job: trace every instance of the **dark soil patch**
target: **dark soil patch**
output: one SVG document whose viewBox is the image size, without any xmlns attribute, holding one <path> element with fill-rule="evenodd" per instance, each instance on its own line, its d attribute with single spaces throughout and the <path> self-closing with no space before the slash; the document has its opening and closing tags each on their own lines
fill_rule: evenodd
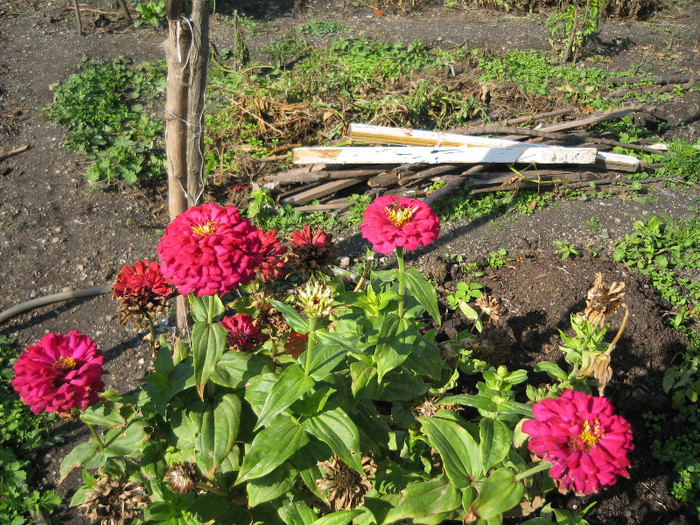
<svg viewBox="0 0 700 525">
<path fill-rule="evenodd" d="M 105 15 L 107 22 L 85 11 L 86 36 L 77 36 L 70 1 L 41 2 L 17 0 L 0 5 L 0 154 L 28 144 L 30 149 L 0 162 L 0 311 L 37 296 L 110 283 L 123 265 L 155 256 L 155 246 L 167 219 L 129 188 L 90 186 L 85 182 L 83 161 L 61 147 L 66 133 L 41 117 L 41 110 L 51 102 L 50 86 L 73 74 L 81 57 L 110 60 L 123 54 L 137 63 L 161 58 L 165 31 L 127 25 L 116 16 Z M 631 231 L 633 220 L 664 211 L 678 218 L 693 212 L 690 204 L 700 193 L 696 187 L 684 192 L 663 189 L 638 202 L 613 199 L 571 202 L 542 210 L 529 217 L 512 216 L 474 223 L 445 225 L 442 240 L 425 253 L 483 255 L 494 249 L 519 247 L 539 251 L 523 252 L 523 259 L 485 277 L 484 283 L 509 309 L 498 324 L 487 329 L 508 343 L 510 368 L 529 367 L 543 358 L 558 360 L 557 329 L 567 327 L 569 314 L 579 309 L 595 273 L 626 283 L 630 322 L 613 356 L 614 376 L 607 390 L 619 412 L 632 422 L 636 437 L 631 477 L 594 498 L 599 502 L 589 515 L 591 523 L 661 524 L 694 522 L 693 514 L 670 497 L 671 470 L 653 460 L 641 416 L 647 409 L 666 410 L 669 402 L 660 387 L 662 373 L 686 341 L 663 324 L 665 309 L 641 279 L 605 257 L 560 260 L 553 255 L 552 240 L 567 240 L 583 247 L 593 242 L 607 256 L 614 241 Z M 431 44 L 547 49 L 547 32 L 539 15 L 519 17 L 474 8 L 446 9 L 440 1 L 421 11 L 397 10 L 379 18 L 374 11 L 339 0 L 304 2 L 257 2 L 250 14 L 264 17 L 262 31 L 249 41 L 252 53 L 265 43 L 295 32 L 293 28 L 313 18 L 345 23 L 351 35 Z M 123 393 L 135 390 L 151 362 L 143 331 L 118 322 L 115 303 L 108 295 L 42 307 L 0 325 L 1 332 L 16 339 L 20 348 L 36 342 L 47 332 L 78 330 L 95 338 L 106 357 L 108 387 Z M 592 50 L 600 51 L 603 66 L 622 70 L 636 64 L 657 74 L 685 74 L 697 67 L 699 27 L 697 11 L 685 4 L 644 22 L 614 21 L 604 23 Z M 88 437 L 85 427 L 65 423 L 66 443 L 37 458 L 38 482 L 57 489 L 65 502 L 53 522 L 74 525 L 88 522 L 67 506 L 81 479 L 76 472 L 58 486 L 58 464 L 71 448 Z M 698 92 L 658 105 L 670 126 L 666 136 L 698 139 Z M 234 41 L 230 20 L 234 9 L 246 10 L 251 3 L 219 0 L 212 24 L 212 40 L 218 48 L 231 47 Z M 341 255 L 362 256 L 365 244 L 350 232 L 341 234 Z M 579 510 L 592 498 L 556 498 L 556 504 Z M 593 234 L 582 226 L 592 215 L 600 218 L 604 231 Z M 108 2 L 90 1 L 91 7 L 109 11 Z"/>
</svg>

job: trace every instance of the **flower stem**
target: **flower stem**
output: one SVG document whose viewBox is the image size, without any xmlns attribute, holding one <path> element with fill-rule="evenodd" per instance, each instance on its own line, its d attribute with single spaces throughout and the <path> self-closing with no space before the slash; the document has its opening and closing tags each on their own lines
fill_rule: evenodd
<svg viewBox="0 0 700 525">
<path fill-rule="evenodd" d="M 153 319 L 150 315 L 147 315 L 148 322 L 149 326 L 150 340 L 150 345 L 153 359 L 155 359 L 157 355 L 156 346 L 157 343 L 156 338 L 156 334 L 155 325 Z"/>
<path fill-rule="evenodd" d="M 542 471 L 547 470 L 553 465 L 547 461 L 543 461 L 538 464 L 527 470 L 515 476 L 515 481 L 519 481 L 535 474 Z"/>
<path fill-rule="evenodd" d="M 207 492 L 221 496 L 227 496 L 227 493 L 209 483 L 199 482 L 196 486 L 197 489 L 203 490 Z"/>
<path fill-rule="evenodd" d="M 94 427 L 91 423 L 86 423 L 89 429 L 94 437 L 98 443 L 100 449 L 104 449 L 105 445 L 102 439 L 96 431 Z"/>
<path fill-rule="evenodd" d="M 404 273 L 405 275 L 404 255 L 404 251 L 402 246 L 397 246 L 396 251 L 399 279 L 399 294 L 398 317 L 403 319 L 404 311 L 404 304 L 405 284 Z"/>
<path fill-rule="evenodd" d="M 308 319 L 308 335 L 306 352 L 305 369 L 305 376 L 309 376 L 310 372 L 311 364 L 312 352 L 314 341 L 314 334 L 317 320 L 316 317 L 310 316 Z"/>
</svg>

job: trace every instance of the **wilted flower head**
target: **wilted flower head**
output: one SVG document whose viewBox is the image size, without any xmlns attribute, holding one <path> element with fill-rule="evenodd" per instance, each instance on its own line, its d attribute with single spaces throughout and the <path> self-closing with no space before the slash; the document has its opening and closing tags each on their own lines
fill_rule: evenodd
<svg viewBox="0 0 700 525">
<path fill-rule="evenodd" d="M 194 491 L 199 480 L 199 476 L 195 467 L 191 462 L 180 462 L 174 464 L 166 471 L 165 478 L 168 485 L 173 491 L 179 494 L 184 494 Z"/>
<path fill-rule="evenodd" d="M 152 318 L 156 313 L 164 311 L 167 300 L 175 294 L 174 290 L 161 274 L 159 262 L 144 260 L 135 263 L 131 266 L 126 265 L 120 271 L 113 286 L 113 296 L 120 302 L 119 311 L 122 316 L 122 325 L 133 315 L 136 323 L 142 323 L 147 316 Z"/>
<path fill-rule="evenodd" d="M 246 314 L 237 314 L 236 316 L 226 317 L 219 323 L 227 330 L 227 343 L 229 347 L 236 351 L 245 352 L 251 352 L 260 343 L 264 341 L 266 337 L 250 315 Z"/>
<path fill-rule="evenodd" d="M 327 493 L 326 498 L 327 504 L 336 511 L 353 509 L 363 504 L 365 494 L 371 490 L 372 485 L 368 478 L 372 477 L 376 473 L 377 467 L 374 461 L 369 456 L 362 456 L 363 476 L 340 460 L 334 453 L 332 459 L 318 464 L 324 473 L 323 478 L 317 481 L 317 487 Z"/>
<path fill-rule="evenodd" d="M 308 317 L 323 317 L 330 314 L 334 300 L 333 297 L 334 292 L 332 288 L 319 281 L 312 279 L 299 289 L 297 303 Z"/>
<path fill-rule="evenodd" d="M 95 481 L 92 488 L 86 495 L 84 502 L 77 508 L 93 522 L 102 525 L 128 525 L 141 514 L 144 508 L 148 507 L 149 500 L 142 485 L 132 481 L 123 481 L 111 478 L 107 475 L 103 475 Z"/>
<path fill-rule="evenodd" d="M 193 207 L 177 216 L 167 228 L 157 248 L 157 252 L 162 261 L 161 269 L 164 276 L 174 284 L 182 295 L 193 293 L 199 297 L 217 294 L 223 295 L 232 291 L 241 284 L 247 284 L 253 280 L 256 269 L 263 263 L 262 241 L 258 230 L 250 221 L 242 219 L 235 207 L 229 206 L 222 208 L 212 202 L 198 207 Z"/>
<path fill-rule="evenodd" d="M 258 273 L 263 281 L 274 281 L 279 279 L 282 275 L 282 269 L 288 265 L 283 257 L 288 249 L 282 246 L 276 236 L 277 231 L 273 230 L 266 232 L 261 229 L 258 232 L 262 243 L 261 252 L 263 256 L 262 262 L 258 269 Z"/>
<path fill-rule="evenodd" d="M 421 246 L 427 246 L 437 239 L 440 229 L 440 220 L 430 207 L 421 201 L 393 196 L 384 196 L 378 198 L 366 208 L 363 214 L 364 221 L 360 225 L 362 236 L 369 241 L 377 252 L 384 254 L 392 253 L 397 247 L 402 247 L 408 250 L 414 250 Z"/>
<path fill-rule="evenodd" d="M 593 287 L 588 291 L 584 316 L 592 323 L 599 320 L 602 326 L 606 318 L 616 312 L 624 297 L 625 284 L 622 282 L 613 282 L 609 287 L 603 283 L 603 273 L 596 273 Z"/>
<path fill-rule="evenodd" d="M 615 484 L 618 476 L 629 477 L 627 469 L 630 465 L 627 455 L 633 448 L 631 427 L 625 419 L 613 414 L 613 408 L 608 399 L 566 389 L 559 398 L 547 398 L 533 405 L 534 420 L 526 420 L 521 429 L 531 436 L 527 447 L 538 456 L 552 464 L 549 473 L 561 492 L 574 491 L 580 494 L 597 493 L 602 487 Z"/>
<path fill-rule="evenodd" d="M 289 244 L 289 250 L 286 260 L 295 272 L 305 275 L 310 275 L 315 271 L 320 271 L 324 272 L 335 263 L 336 257 L 336 250 L 330 234 L 320 230 L 312 230 L 308 225 L 304 225 L 302 230 L 293 230 Z"/>
<path fill-rule="evenodd" d="M 502 309 L 500 301 L 496 298 L 488 294 L 483 294 L 476 299 L 475 303 L 488 318 L 488 321 L 496 322 L 501 318 Z"/>
<path fill-rule="evenodd" d="M 104 384 L 101 378 L 106 372 L 103 368 L 104 356 L 92 339 L 75 331 L 71 331 L 66 335 L 55 333 L 46 334 L 38 344 L 27 347 L 27 352 L 23 353 L 14 364 L 15 376 L 11 383 L 24 402 L 37 414 L 43 411 L 65 413 L 70 412 L 73 407 L 82 410 L 98 402 L 98 394 L 104 391 Z"/>
</svg>

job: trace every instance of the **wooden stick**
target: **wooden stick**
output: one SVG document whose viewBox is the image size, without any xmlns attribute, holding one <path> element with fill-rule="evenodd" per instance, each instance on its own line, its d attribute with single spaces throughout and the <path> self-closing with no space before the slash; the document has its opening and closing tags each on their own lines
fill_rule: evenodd
<svg viewBox="0 0 700 525">
<path fill-rule="evenodd" d="M 27 144 L 3 154 L 0 154 L 0 161 L 2 161 L 10 157 L 20 153 L 28 150 L 29 149 L 29 145 Z"/>
<path fill-rule="evenodd" d="M 667 76 L 669 77 L 660 76 L 650 77 L 638 76 L 632 77 L 613 77 L 606 80 L 608 82 L 615 85 L 632 84 L 644 81 L 662 85 L 671 84 L 684 84 L 696 79 L 696 76 L 685 76 L 681 77 L 677 76 Z"/>
<path fill-rule="evenodd" d="M 331 194 L 361 182 L 363 181 L 359 177 L 354 179 L 348 179 L 333 181 L 329 182 L 301 192 L 295 195 L 290 196 L 280 200 L 281 204 L 299 205 L 304 204 Z"/>
<path fill-rule="evenodd" d="M 426 204 L 431 205 L 438 200 L 446 196 L 455 191 L 459 190 L 467 179 L 473 175 L 479 173 L 484 169 L 484 165 L 477 165 L 470 168 L 457 178 L 444 186 L 427 197 L 423 200 Z"/>
<path fill-rule="evenodd" d="M 552 117 L 561 116 L 573 112 L 575 108 L 563 108 L 563 109 L 546 112 L 541 113 L 530 116 L 525 116 L 506 120 L 504 124 L 511 126 L 519 124 L 526 122 L 532 122 Z"/>
<path fill-rule="evenodd" d="M 460 168 L 460 166 L 455 164 L 446 164 L 416 172 L 415 174 L 398 179 L 398 184 L 402 186 L 420 181 L 429 178 L 449 173 Z"/>
<path fill-rule="evenodd" d="M 74 9 L 76 14 L 76 18 L 78 35 L 81 36 L 83 35 L 82 25 L 81 20 L 80 9 L 79 5 L 78 0 L 74 0 Z"/>
</svg>

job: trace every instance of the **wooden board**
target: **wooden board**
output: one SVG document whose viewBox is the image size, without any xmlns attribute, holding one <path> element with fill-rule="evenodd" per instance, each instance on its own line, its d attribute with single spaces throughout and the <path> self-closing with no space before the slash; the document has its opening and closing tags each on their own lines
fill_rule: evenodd
<svg viewBox="0 0 700 525">
<path fill-rule="evenodd" d="M 556 164 L 595 164 L 597 150 L 593 148 L 569 148 L 557 146 L 532 147 L 527 144 L 516 143 L 500 147 L 438 147 L 416 146 L 394 147 L 367 146 L 299 148 L 293 149 L 293 163 L 298 164 L 314 164 L 318 163 L 339 164 L 397 164 L 410 163 L 441 164 L 445 163 L 458 164 L 511 164 L 515 163 Z"/>
<path fill-rule="evenodd" d="M 351 123 L 349 131 L 351 139 L 375 143 L 390 144 L 399 144 L 427 146 L 457 146 L 480 147 L 502 147 L 516 145 L 526 146 L 524 144 L 516 141 L 494 138 L 413 129 L 409 128 L 397 128 L 354 123 Z M 596 163 L 609 169 L 634 172 L 640 167 L 639 159 L 629 155 L 598 151 L 596 155 Z M 527 147 L 552 147 L 545 144 L 527 143 Z"/>
</svg>

